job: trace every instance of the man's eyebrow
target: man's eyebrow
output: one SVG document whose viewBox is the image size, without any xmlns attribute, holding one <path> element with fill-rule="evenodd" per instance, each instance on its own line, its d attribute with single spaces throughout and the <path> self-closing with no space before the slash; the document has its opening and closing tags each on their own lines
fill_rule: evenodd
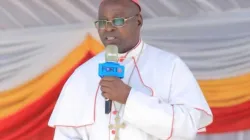
<svg viewBox="0 0 250 140">
<path fill-rule="evenodd" d="M 117 18 L 122 17 L 126 18 L 128 16 L 123 12 L 119 12 L 121 13 L 115 13 L 112 18 Z M 108 17 L 107 17 L 103 15 L 99 16 L 98 15 L 98 19 L 108 20 Z"/>
<path fill-rule="evenodd" d="M 103 20 L 108 20 L 108 18 L 107 17 L 99 16 L 98 15 L 98 19 Z"/>
</svg>

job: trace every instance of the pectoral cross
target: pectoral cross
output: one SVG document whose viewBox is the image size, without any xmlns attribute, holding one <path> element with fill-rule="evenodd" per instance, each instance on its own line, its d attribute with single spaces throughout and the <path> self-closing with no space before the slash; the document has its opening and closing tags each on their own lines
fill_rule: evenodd
<svg viewBox="0 0 250 140">
<path fill-rule="evenodd" d="M 111 129 L 115 129 L 115 136 L 114 140 L 119 140 L 119 132 L 120 128 L 125 128 L 126 127 L 125 123 L 120 124 L 120 117 L 118 116 L 116 116 L 115 121 L 115 125 L 111 124 L 109 126 L 110 131 Z"/>
</svg>

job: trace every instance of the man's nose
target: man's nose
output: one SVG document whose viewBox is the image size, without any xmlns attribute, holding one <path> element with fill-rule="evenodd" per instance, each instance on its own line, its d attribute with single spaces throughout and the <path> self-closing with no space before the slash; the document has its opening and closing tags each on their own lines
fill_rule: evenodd
<svg viewBox="0 0 250 140">
<path fill-rule="evenodd" d="M 111 22 L 108 22 L 105 29 L 107 30 L 105 31 L 110 31 L 108 32 L 115 30 L 115 28 L 112 24 Z"/>
</svg>

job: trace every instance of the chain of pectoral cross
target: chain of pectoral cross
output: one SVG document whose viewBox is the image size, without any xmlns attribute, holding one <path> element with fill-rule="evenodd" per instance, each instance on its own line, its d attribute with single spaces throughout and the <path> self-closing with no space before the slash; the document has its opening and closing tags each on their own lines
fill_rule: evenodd
<svg viewBox="0 0 250 140">
<path fill-rule="evenodd" d="M 110 130 L 114 129 L 115 131 L 115 135 L 114 140 L 119 140 L 119 131 L 121 127 L 123 130 L 126 126 L 127 125 L 123 122 L 124 123 L 120 123 L 121 119 L 120 116 L 120 112 L 123 105 L 122 106 L 122 103 L 120 107 L 118 111 L 114 102 L 115 111 L 117 112 L 115 119 L 115 124 L 110 124 L 109 127 Z M 135 69 L 135 66 L 134 66 L 131 73 L 128 81 L 128 85 L 129 85 L 131 78 Z M 138 58 L 136 62 L 135 63 L 139 61 L 140 56 L 144 47 L 144 43 L 143 45 Z"/>
<path fill-rule="evenodd" d="M 120 115 L 120 111 L 122 107 L 122 103 L 119 109 L 118 111 L 114 102 L 115 110 L 116 112 L 117 110 L 117 113 L 115 119 L 115 124 L 110 124 L 109 127 L 110 130 L 114 129 L 115 131 L 115 135 L 114 140 L 119 140 L 119 132 L 120 128 L 124 129 L 126 126 L 127 125 L 123 122 L 124 123 L 120 123 L 121 120 Z"/>
</svg>

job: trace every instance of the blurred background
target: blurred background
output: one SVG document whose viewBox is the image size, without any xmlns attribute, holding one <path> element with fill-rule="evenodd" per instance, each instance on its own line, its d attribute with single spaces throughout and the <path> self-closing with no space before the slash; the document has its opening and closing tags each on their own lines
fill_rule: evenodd
<svg viewBox="0 0 250 140">
<path fill-rule="evenodd" d="M 64 83 L 75 68 L 103 50 L 102 46 L 93 23 L 96 17 L 100 0 L 0 0 L 0 140 L 52 140 L 54 130 L 46 125 Z M 207 129 L 206 133 L 199 134 L 197 140 L 250 140 L 250 134 L 250 14 L 250 0 L 140 0 L 144 22 L 142 33 L 142 39 L 147 43 L 179 55 L 188 65 L 196 77 L 214 114 L 214 121 Z"/>
</svg>

